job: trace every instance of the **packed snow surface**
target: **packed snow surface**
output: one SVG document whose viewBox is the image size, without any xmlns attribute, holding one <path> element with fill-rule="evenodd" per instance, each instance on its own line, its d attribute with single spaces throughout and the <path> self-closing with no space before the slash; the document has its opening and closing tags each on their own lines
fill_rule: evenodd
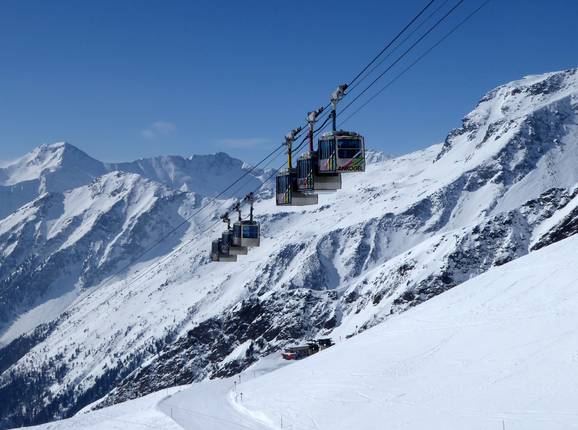
<svg viewBox="0 0 578 430">
<path fill-rule="evenodd" d="M 115 428 L 101 426 L 124 411 L 124 430 L 140 429 L 146 427 L 196 429 L 277 429 L 324 430 L 355 429 L 454 430 L 501 429 L 578 429 L 578 386 L 573 377 L 578 369 L 578 267 L 575 260 L 578 249 L 578 237 L 572 237 L 487 272 L 365 332 L 305 360 L 262 374 L 263 367 L 250 368 L 239 378 L 194 384 L 154 405 L 162 393 L 39 427 L 43 429 L 86 429 Z M 158 411 L 175 419 L 166 426 Z"/>
<path fill-rule="evenodd" d="M 72 419 L 58 421 L 40 426 L 28 427 L 30 428 L 52 430 L 73 430 L 77 429 L 94 430 L 126 430 L 151 428 L 167 430 L 180 430 L 183 428 L 156 407 L 160 401 L 172 393 L 178 392 L 183 387 L 176 387 L 168 390 L 151 394 L 135 400 L 96 411 L 86 414 L 80 413 Z"/>
</svg>

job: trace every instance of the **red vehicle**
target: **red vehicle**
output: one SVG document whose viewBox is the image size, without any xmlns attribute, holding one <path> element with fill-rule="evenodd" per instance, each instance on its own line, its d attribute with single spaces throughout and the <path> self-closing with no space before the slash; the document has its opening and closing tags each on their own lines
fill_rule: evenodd
<svg viewBox="0 0 578 430">
<path fill-rule="evenodd" d="M 286 348 L 284 352 L 282 353 L 282 357 L 287 360 L 296 360 L 300 359 L 305 358 L 314 353 L 309 345 L 305 346 L 301 346 L 291 347 Z"/>
</svg>

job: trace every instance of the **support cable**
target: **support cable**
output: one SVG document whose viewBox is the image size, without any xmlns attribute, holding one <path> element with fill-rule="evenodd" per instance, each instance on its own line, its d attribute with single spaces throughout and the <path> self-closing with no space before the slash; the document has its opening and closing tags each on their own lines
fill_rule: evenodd
<svg viewBox="0 0 578 430">
<path fill-rule="evenodd" d="M 488 4 L 492 0 L 485 0 L 483 3 L 469 14 L 433 45 L 429 48 L 413 61 L 404 69 L 384 86 L 374 94 L 341 122 L 340 125 L 341 126 L 387 89 L 425 57 L 430 53 L 454 33 L 463 25 Z"/>
</svg>

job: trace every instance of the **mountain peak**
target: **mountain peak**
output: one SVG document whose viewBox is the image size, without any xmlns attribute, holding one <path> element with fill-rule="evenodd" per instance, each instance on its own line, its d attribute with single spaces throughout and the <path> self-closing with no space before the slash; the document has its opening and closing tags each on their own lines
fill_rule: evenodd
<svg viewBox="0 0 578 430">
<path fill-rule="evenodd" d="M 477 155 L 488 156 L 487 152 L 497 153 L 503 144 L 511 141 L 514 134 L 521 131 L 526 120 L 542 110 L 550 107 L 555 111 L 570 111 L 569 107 L 564 107 L 559 104 L 566 100 L 578 98 L 578 69 L 569 69 L 563 71 L 547 73 L 540 75 L 532 75 L 501 85 L 485 94 L 474 109 L 462 121 L 462 126 L 449 133 L 436 160 L 440 159 L 450 152 L 455 151 L 457 156 L 463 161 L 467 159 L 475 160 Z M 481 147 L 486 147 L 488 151 L 481 151 Z M 527 140 L 528 144 L 533 140 Z"/>
<path fill-rule="evenodd" d="M 77 147 L 65 141 L 41 145 L 22 157 L 5 165 L 0 168 L 0 199 L 3 203 L 0 207 L 0 219 L 46 192 L 62 192 L 86 185 L 102 175 L 115 171 L 136 174 L 174 190 L 186 191 L 205 196 L 214 196 L 230 184 L 231 180 L 245 175 L 251 166 L 223 152 L 204 155 L 195 155 L 187 158 L 175 155 L 140 159 L 132 162 L 118 163 L 104 163 L 93 158 Z M 233 189 L 222 195 L 225 198 L 243 196 L 261 186 L 264 172 L 260 169 L 255 169 L 247 175 L 241 187 Z"/>
<path fill-rule="evenodd" d="M 50 148 L 57 149 L 61 148 L 72 147 L 76 149 L 78 149 L 69 143 L 65 141 L 61 141 L 59 142 L 55 142 L 51 144 L 46 145 L 42 145 Z"/>
<path fill-rule="evenodd" d="M 211 168 L 230 168 L 234 166 L 240 168 L 244 163 L 240 160 L 232 157 L 228 154 L 224 152 L 217 152 L 213 154 L 194 155 L 187 160 L 199 165 L 204 165 Z"/>
<path fill-rule="evenodd" d="M 249 168 L 246 163 L 223 152 L 212 154 L 194 155 L 189 157 L 173 156 L 161 156 L 142 159 L 132 162 L 106 164 L 109 170 L 117 170 L 136 173 L 155 181 L 160 182 L 174 189 L 193 191 L 206 196 L 214 196 L 229 185 L 232 179 L 242 176 Z M 223 197 L 239 197 L 259 187 L 263 183 L 259 178 L 263 172 L 259 169 L 255 169 L 247 178 L 240 190 L 232 190 L 224 194 Z"/>
<path fill-rule="evenodd" d="M 70 151 L 84 154 L 85 156 L 89 156 L 77 147 L 65 141 L 61 141 L 48 144 L 42 144 L 33 150 L 27 155 L 33 155 L 37 157 L 47 156 L 49 154 L 54 154 L 56 153 L 61 154 L 65 151 Z"/>
<path fill-rule="evenodd" d="M 0 185 L 9 186 L 24 182 L 34 181 L 52 174 L 63 169 L 66 165 L 76 171 L 90 172 L 94 175 L 99 174 L 104 171 L 101 163 L 93 159 L 85 153 L 76 147 L 65 142 L 59 142 L 52 144 L 45 144 L 41 145 L 22 157 L 12 162 L 0 170 L 2 172 Z"/>
<path fill-rule="evenodd" d="M 513 81 L 505 85 L 506 86 L 515 87 L 528 90 L 535 94 L 542 94 L 546 95 L 554 91 L 558 91 L 563 87 L 565 83 L 568 84 L 570 78 L 576 78 L 578 71 L 578 67 L 555 72 L 553 72 L 524 76 L 522 79 Z"/>
</svg>

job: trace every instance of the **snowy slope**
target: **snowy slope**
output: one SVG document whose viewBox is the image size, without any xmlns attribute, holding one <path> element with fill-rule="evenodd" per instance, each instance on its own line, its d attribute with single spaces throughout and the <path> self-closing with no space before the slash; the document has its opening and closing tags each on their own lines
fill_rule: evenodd
<svg viewBox="0 0 578 430">
<path fill-rule="evenodd" d="M 131 257 L 157 241 L 159 237 L 181 223 L 194 210 L 198 203 L 194 195 L 174 191 L 136 175 L 113 172 L 100 177 L 88 184 L 63 193 L 45 193 L 0 222 L 0 342 L 5 343 L 43 323 L 58 317 L 83 291 L 129 262 Z M 171 249 L 179 242 L 177 237 L 166 245 L 165 251 Z M 145 256 L 145 260 L 153 258 L 155 254 Z"/>
<path fill-rule="evenodd" d="M 168 430 L 180 430 L 183 428 L 179 425 L 166 414 L 157 408 L 157 404 L 169 394 L 177 391 L 181 388 L 174 388 L 162 392 L 154 393 L 129 403 L 125 403 L 99 411 L 84 415 L 80 414 L 73 419 L 55 422 L 50 424 L 30 428 L 58 430 L 90 429 L 93 430 L 121 430 L 150 428 Z"/>
<path fill-rule="evenodd" d="M 263 225 L 262 246 L 229 266 L 208 263 L 207 252 L 211 239 L 220 234 L 221 228 L 196 237 L 200 228 L 215 222 L 210 213 L 196 219 L 177 242 L 120 276 L 96 278 L 56 321 L 18 338 L 1 351 L 0 397 L 18 395 L 29 400 L 30 413 L 23 414 L 10 404 L 0 405 L 0 416 L 6 417 L 4 423 L 21 423 L 25 414 L 33 423 L 52 417 L 63 417 L 104 396 L 101 406 L 144 395 L 161 388 L 235 374 L 263 356 L 289 343 L 320 334 L 344 338 L 365 330 L 423 302 L 478 275 L 578 232 L 577 116 L 578 74 L 572 70 L 527 78 L 503 86 L 489 93 L 464 121 L 462 127 L 450 133 L 444 143 L 395 159 L 377 158 L 364 174 L 345 176 L 344 188 L 335 194 L 320 196 L 320 206 L 301 208 L 276 208 L 272 199 L 258 201 L 255 211 Z M 26 384 L 31 376 L 38 380 L 34 387 Z M 191 240 L 184 248 L 178 244 Z"/>
<path fill-rule="evenodd" d="M 578 429 L 578 388 L 571 377 L 578 369 L 578 318 L 575 309 L 578 304 L 578 268 L 575 257 L 578 247 L 578 238 L 574 237 L 488 272 L 334 348 L 291 366 L 245 384 L 240 389 L 244 392 L 242 410 L 253 416 L 264 416 L 277 427 L 282 415 L 285 428 L 314 429 L 413 429 L 496 429 L 504 419 L 508 429 Z"/>
<path fill-rule="evenodd" d="M 115 428 L 114 418 L 124 411 L 124 429 L 131 430 L 163 423 L 163 428 L 204 429 L 275 429 L 284 428 L 324 430 L 353 429 L 479 429 L 552 429 L 568 430 L 578 428 L 578 388 L 571 377 L 578 369 L 578 316 L 575 311 L 578 301 L 578 267 L 575 263 L 578 241 L 576 236 L 487 272 L 425 303 L 310 358 L 262 375 L 249 369 L 235 385 L 232 379 L 195 384 L 175 394 L 159 392 L 146 398 L 131 401 L 38 428 L 55 429 Z M 144 412 L 140 404 L 157 401 Z M 162 413 L 174 419 L 169 423 L 158 417 Z"/>
</svg>

